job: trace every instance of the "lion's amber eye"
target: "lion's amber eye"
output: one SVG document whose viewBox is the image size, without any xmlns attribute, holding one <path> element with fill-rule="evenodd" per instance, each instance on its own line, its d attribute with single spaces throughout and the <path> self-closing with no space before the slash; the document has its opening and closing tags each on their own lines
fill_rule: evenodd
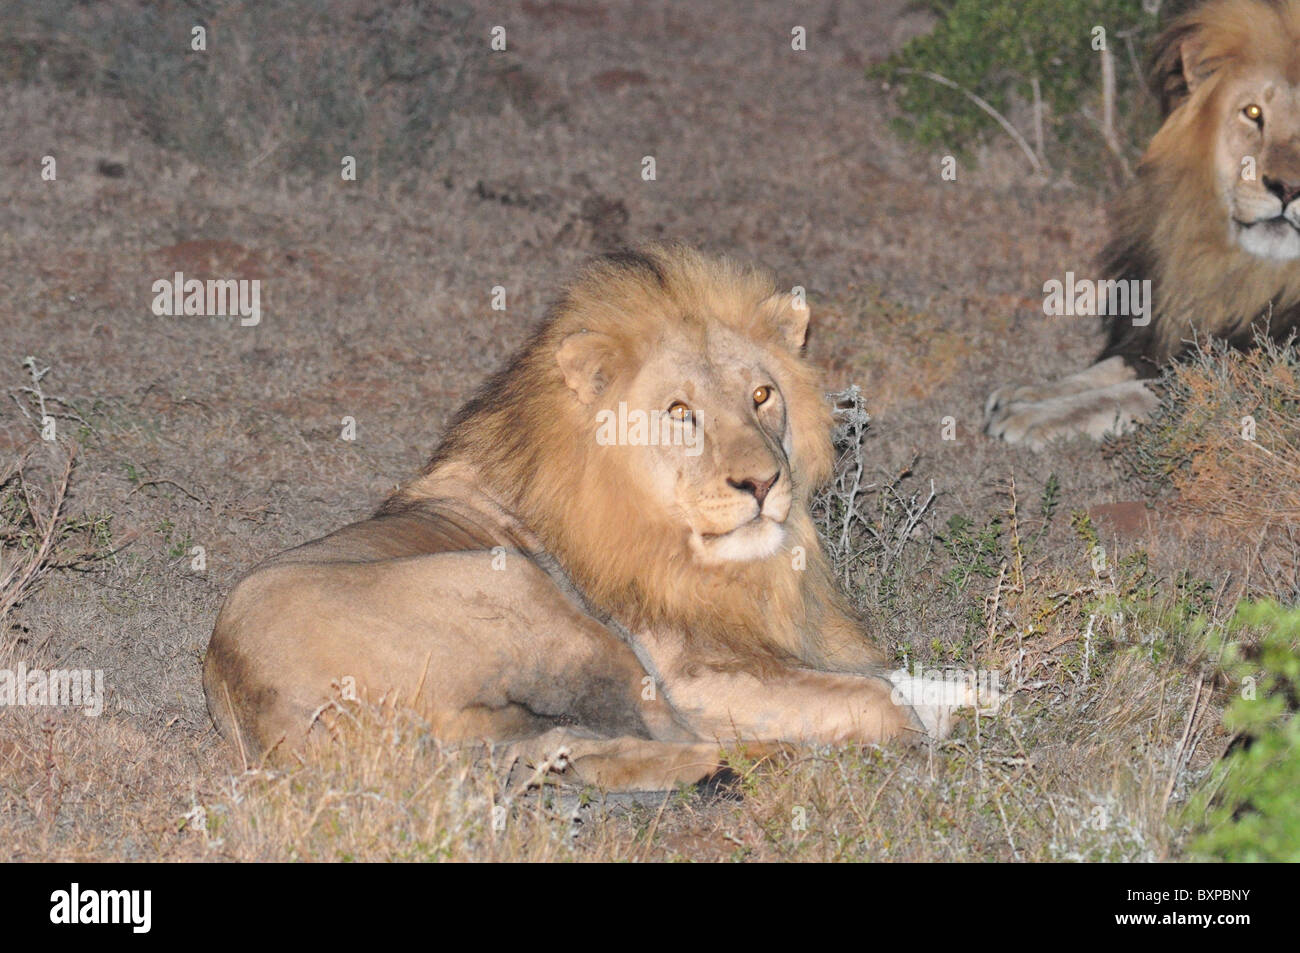
<svg viewBox="0 0 1300 953">
<path fill-rule="evenodd" d="M 1243 110 L 1243 114 L 1249 119 L 1257 123 L 1262 124 L 1263 109 L 1258 105 L 1253 103 L 1246 106 Z"/>
<path fill-rule="evenodd" d="M 753 399 L 756 406 L 760 406 L 766 402 L 771 397 L 771 388 L 764 385 L 756 388 L 753 393 Z"/>
<path fill-rule="evenodd" d="M 667 411 L 668 415 L 674 419 L 681 421 L 689 421 L 691 418 L 691 410 L 688 405 L 680 401 L 675 401 L 669 407 Z"/>
</svg>

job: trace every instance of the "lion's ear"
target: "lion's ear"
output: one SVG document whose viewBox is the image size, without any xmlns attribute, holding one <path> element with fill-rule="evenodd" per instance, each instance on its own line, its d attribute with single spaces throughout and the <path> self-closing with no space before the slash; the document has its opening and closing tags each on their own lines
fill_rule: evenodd
<svg viewBox="0 0 1300 953">
<path fill-rule="evenodd" d="M 1194 93 L 1196 89 L 1213 71 L 1207 68 L 1204 57 L 1204 44 L 1194 35 L 1183 40 L 1179 47 L 1182 75 L 1188 94 Z"/>
<path fill-rule="evenodd" d="M 581 331 L 569 335 L 563 339 L 556 353 L 556 358 L 568 385 L 583 404 L 590 404 L 607 387 L 613 376 L 614 366 L 615 342 L 607 335 L 595 332 Z"/>
<path fill-rule="evenodd" d="M 1195 23 L 1177 22 L 1156 41 L 1151 80 L 1152 87 L 1159 97 L 1162 115 L 1166 116 L 1192 94 L 1213 71 L 1206 62 L 1204 42 Z"/>
<path fill-rule="evenodd" d="M 810 310 L 803 296 L 783 292 L 779 292 L 770 296 L 760 304 L 760 311 L 771 326 L 776 330 L 787 347 L 796 352 L 802 349 L 806 341 L 810 317 Z"/>
</svg>

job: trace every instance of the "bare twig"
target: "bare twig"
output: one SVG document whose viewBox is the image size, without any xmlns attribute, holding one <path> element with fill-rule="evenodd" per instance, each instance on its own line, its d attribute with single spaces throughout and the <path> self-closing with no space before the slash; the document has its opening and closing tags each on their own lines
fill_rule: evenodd
<svg viewBox="0 0 1300 953">
<path fill-rule="evenodd" d="M 1123 148 L 1115 129 L 1115 118 L 1116 86 L 1114 57 L 1108 46 L 1100 49 L 1102 81 L 1102 107 L 1101 134 L 1108 148 L 1119 162 L 1126 178 L 1131 176 L 1130 166 L 1123 152 Z"/>
<path fill-rule="evenodd" d="M 33 499 L 22 473 L 25 457 L 6 475 L 5 482 L 17 479 L 28 513 L 38 537 L 35 545 L 6 569 L 0 564 L 0 632 L 8 614 L 54 566 L 51 556 L 59 535 L 62 514 L 75 455 L 75 446 L 68 450 L 62 474 L 54 484 L 47 511 L 43 515 Z"/>
<path fill-rule="evenodd" d="M 1035 142 L 1035 150 L 1040 157 L 1045 155 L 1043 114 L 1044 116 L 1044 106 L 1041 94 L 1041 85 L 1038 77 L 1034 76 L 1031 81 L 1034 104 L 1033 110 Z"/>
<path fill-rule="evenodd" d="M 27 369 L 31 380 L 30 386 L 10 387 L 9 394 L 22 414 L 37 427 L 38 431 L 42 430 L 47 418 L 58 417 L 74 420 L 89 428 L 90 424 L 74 409 L 70 401 L 56 395 L 45 393 L 40 383 L 51 369 L 50 365 L 41 369 L 33 356 L 26 356 L 22 362 L 22 366 Z M 58 402 L 65 410 L 51 414 L 46 401 Z M 37 414 L 33 415 L 27 404 L 32 400 L 36 402 Z M 27 395 L 27 400 L 19 399 L 19 394 Z"/>
<path fill-rule="evenodd" d="M 1176 780 L 1183 766 L 1185 760 L 1190 759 L 1191 750 L 1187 748 L 1188 739 L 1199 712 L 1204 676 L 1203 671 L 1198 677 L 1195 693 L 1183 732 L 1176 750 L 1162 801 L 1162 814 L 1167 812 L 1168 806 Z"/>
<path fill-rule="evenodd" d="M 1045 164 L 1014 125 L 1008 120 L 985 99 L 965 89 L 950 79 L 932 71 L 903 68 L 899 72 L 905 74 L 918 75 L 961 93 L 997 122 L 1002 129 L 1009 135 L 1027 157 L 1035 173 L 1041 174 L 1045 173 Z"/>
</svg>

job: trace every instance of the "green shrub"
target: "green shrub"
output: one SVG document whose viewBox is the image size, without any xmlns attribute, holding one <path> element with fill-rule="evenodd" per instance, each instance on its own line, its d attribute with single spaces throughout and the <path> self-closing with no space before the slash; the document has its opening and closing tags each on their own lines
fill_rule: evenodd
<svg viewBox="0 0 1300 953">
<path fill-rule="evenodd" d="M 1190 814 L 1199 832 L 1190 846 L 1191 855 L 1221 861 L 1300 861 L 1300 720 L 1295 713 L 1300 704 L 1300 609 L 1283 607 L 1273 602 L 1257 602 L 1240 607 L 1222 647 L 1222 666 L 1239 693 L 1224 714 L 1224 727 L 1238 734 L 1238 741 L 1211 774 L 1210 780 L 1190 803 Z M 1244 631 L 1258 633 L 1258 642 L 1234 638 Z"/>
<path fill-rule="evenodd" d="M 1143 91 L 1140 63 L 1145 43 L 1156 27 L 1155 18 L 1144 12 L 1141 0 L 925 0 L 940 18 L 934 30 L 909 42 L 899 52 L 871 71 L 898 89 L 898 131 L 921 144 L 961 154 L 999 130 L 996 121 L 964 94 L 919 74 L 936 73 L 987 102 L 1005 117 L 1018 117 L 1017 129 L 1037 152 L 1031 108 L 1035 100 L 1034 84 L 1037 80 L 1045 143 L 1071 149 L 1081 145 L 1094 155 L 1102 142 L 1098 129 L 1101 81 L 1100 55 L 1094 48 L 1094 28 L 1103 27 L 1106 46 L 1114 54 L 1117 96 L 1116 130 L 1131 143 L 1139 140 L 1154 109 Z"/>
</svg>

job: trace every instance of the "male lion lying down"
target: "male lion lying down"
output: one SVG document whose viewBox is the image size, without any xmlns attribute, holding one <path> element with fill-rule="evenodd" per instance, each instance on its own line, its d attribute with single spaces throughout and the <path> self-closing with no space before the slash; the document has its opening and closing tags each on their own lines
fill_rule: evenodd
<svg viewBox="0 0 1300 953">
<path fill-rule="evenodd" d="M 951 708 L 894 703 L 879 653 L 836 589 L 808 512 L 809 494 L 831 471 L 830 415 L 817 373 L 801 356 L 809 313 L 760 274 L 674 246 L 600 259 L 576 280 L 515 360 L 460 411 L 424 473 L 392 496 L 373 517 L 265 561 L 237 585 L 219 615 L 204 666 L 204 684 L 210 711 L 221 732 L 251 757 L 302 744 L 336 683 L 353 678 L 361 698 L 395 700 L 419 713 L 445 742 L 512 742 L 515 756 L 537 763 L 563 746 L 576 779 L 614 789 L 659 789 L 706 780 L 722 768 L 722 745 L 748 741 L 764 751 L 786 742 L 880 741 L 946 733 Z"/>
<path fill-rule="evenodd" d="M 1207 0 L 1177 18 L 1155 43 L 1153 83 L 1166 116 L 1143 158 L 1135 181 L 1118 204 L 1114 237 L 1104 256 L 1103 277 L 1113 284 L 1150 281 L 1146 315 L 1108 314 L 1108 344 L 1093 366 L 1041 386 L 1004 387 L 992 392 L 985 405 L 985 433 L 1039 450 L 1056 437 L 1124 431 L 1149 416 L 1159 403 L 1145 383 L 1200 342 L 1215 338 L 1237 348 L 1250 348 L 1261 334 L 1282 342 L 1300 328 L 1300 0 Z"/>
</svg>

